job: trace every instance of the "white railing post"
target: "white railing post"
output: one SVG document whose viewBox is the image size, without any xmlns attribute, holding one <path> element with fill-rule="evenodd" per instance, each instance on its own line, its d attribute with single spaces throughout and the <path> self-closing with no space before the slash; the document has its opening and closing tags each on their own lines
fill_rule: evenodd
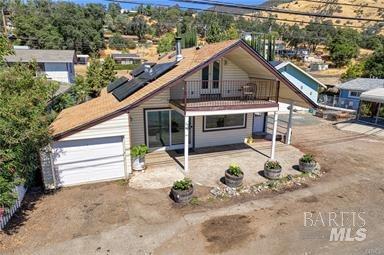
<svg viewBox="0 0 384 255">
<path fill-rule="evenodd" d="M 287 129 L 286 140 L 286 144 L 291 144 L 292 128 L 292 123 L 293 107 L 293 102 L 290 103 L 290 108 L 288 122 Z"/>
<path fill-rule="evenodd" d="M 187 116 L 184 117 L 185 122 L 184 131 L 184 171 L 187 172 L 189 171 L 189 158 L 188 160 L 189 154 L 189 117 Z"/>
<path fill-rule="evenodd" d="M 278 116 L 278 112 L 276 112 L 278 111 L 274 112 L 274 117 L 273 130 L 272 139 L 271 154 L 270 159 L 273 160 L 275 159 L 275 154 L 276 140 L 277 132 Z"/>
</svg>

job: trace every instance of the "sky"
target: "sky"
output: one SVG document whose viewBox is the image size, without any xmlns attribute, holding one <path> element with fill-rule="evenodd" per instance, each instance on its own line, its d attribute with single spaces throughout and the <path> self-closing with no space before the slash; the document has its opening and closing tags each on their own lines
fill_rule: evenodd
<svg viewBox="0 0 384 255">
<path fill-rule="evenodd" d="M 207 8 L 210 6 L 206 5 L 191 4 L 185 3 L 180 3 L 169 0 L 133 0 L 131 1 L 146 3 L 158 4 L 173 5 L 177 4 L 182 7 Z M 267 0 L 241 0 L 237 1 L 223 0 L 219 0 L 222 2 L 234 3 L 243 4 L 256 5 L 264 2 Z M 101 0 L 66 0 L 64 1 L 69 1 L 81 4 L 90 3 L 101 3 L 106 5 L 110 2 L 109 1 Z M 129 4 L 124 4 L 120 3 L 120 5 L 124 8 L 130 9 L 135 7 L 137 5 Z"/>
</svg>

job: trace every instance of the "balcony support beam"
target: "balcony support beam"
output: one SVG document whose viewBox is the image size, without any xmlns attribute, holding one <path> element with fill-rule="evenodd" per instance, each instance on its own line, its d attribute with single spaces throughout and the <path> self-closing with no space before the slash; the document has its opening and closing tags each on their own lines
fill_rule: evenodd
<svg viewBox="0 0 384 255">
<path fill-rule="evenodd" d="M 271 160 L 275 160 L 275 156 L 276 140 L 277 132 L 278 116 L 278 112 L 276 111 L 275 110 L 274 115 L 273 130 L 272 139 L 271 154 L 270 158 Z"/>
</svg>

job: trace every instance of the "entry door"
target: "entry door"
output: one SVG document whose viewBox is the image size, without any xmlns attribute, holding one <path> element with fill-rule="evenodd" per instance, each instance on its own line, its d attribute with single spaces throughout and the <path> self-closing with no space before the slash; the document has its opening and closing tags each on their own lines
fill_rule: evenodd
<svg viewBox="0 0 384 255">
<path fill-rule="evenodd" d="M 157 109 L 155 110 L 146 110 L 146 128 L 147 146 L 150 148 L 157 148 L 176 149 L 184 147 L 184 116 L 173 110 L 169 109 Z M 192 139 L 191 134 L 192 124 L 190 119 L 189 140 L 190 147 Z"/>
<path fill-rule="evenodd" d="M 260 133 L 264 132 L 265 118 L 264 119 L 265 113 L 256 113 L 254 114 L 253 123 L 253 133 Z"/>
<path fill-rule="evenodd" d="M 220 93 L 221 73 L 221 68 L 220 61 L 216 61 L 202 69 L 202 75 L 201 80 L 202 78 L 201 90 L 201 94 L 218 94 Z"/>
</svg>

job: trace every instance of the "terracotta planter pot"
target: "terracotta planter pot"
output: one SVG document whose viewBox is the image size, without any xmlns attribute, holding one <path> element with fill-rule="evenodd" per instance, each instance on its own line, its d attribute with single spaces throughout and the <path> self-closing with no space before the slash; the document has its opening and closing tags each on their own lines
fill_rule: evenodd
<svg viewBox="0 0 384 255">
<path fill-rule="evenodd" d="M 310 163 L 302 162 L 300 159 L 299 162 L 299 170 L 303 172 L 313 172 L 315 170 L 316 166 L 316 161 L 308 162 Z"/>
<path fill-rule="evenodd" d="M 132 157 L 132 169 L 136 171 L 142 171 L 146 169 L 145 158 L 145 156 L 141 156 L 137 157 Z"/>
<path fill-rule="evenodd" d="M 239 176 L 234 175 L 230 174 L 228 168 L 225 172 L 225 184 L 230 187 L 234 188 L 238 187 L 242 185 L 243 178 L 244 176 L 243 174 Z"/>
<path fill-rule="evenodd" d="M 192 198 L 192 197 L 194 190 L 193 185 L 190 189 L 186 190 L 177 190 L 173 188 L 171 190 L 172 197 L 176 203 L 185 203 L 189 202 Z"/>
<path fill-rule="evenodd" d="M 282 168 L 272 169 L 268 169 L 265 165 L 264 168 L 264 176 L 269 179 L 275 180 L 280 178 L 280 173 L 281 175 Z"/>
</svg>

